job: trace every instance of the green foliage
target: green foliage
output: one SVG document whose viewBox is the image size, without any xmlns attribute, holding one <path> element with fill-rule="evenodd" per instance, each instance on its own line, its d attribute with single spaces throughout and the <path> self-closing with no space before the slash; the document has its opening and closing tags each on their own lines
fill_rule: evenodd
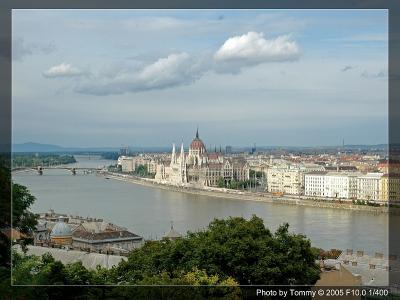
<svg viewBox="0 0 400 300">
<path fill-rule="evenodd" d="M 376 207 L 380 207 L 381 205 L 381 204 L 369 201 L 361 200 L 353 200 L 352 203 L 356 205 L 364 205 Z"/>
<path fill-rule="evenodd" d="M 238 182 L 235 180 L 231 180 L 229 186 L 229 188 L 234 189 L 238 189 L 239 187 L 239 182 Z"/>
<path fill-rule="evenodd" d="M 100 268 L 90 271 L 83 267 L 81 262 L 64 265 L 59 262 L 54 260 L 48 253 L 41 257 L 35 256 L 30 256 L 13 253 L 13 263 L 14 267 L 12 280 L 14 284 L 23 285 L 92 285 L 119 284 L 116 277 L 112 282 L 105 278 L 110 275 L 105 273 L 114 273 L 119 276 L 115 269 L 108 270 Z M 195 268 L 189 272 L 176 271 L 171 275 L 165 272 L 144 275 L 141 280 L 133 283 L 139 285 L 174 285 L 199 286 L 201 285 L 216 286 L 209 289 L 196 291 L 187 286 L 178 292 L 182 299 L 192 294 L 197 299 L 207 299 L 217 297 L 223 297 L 227 299 L 239 299 L 240 291 L 238 284 L 233 278 L 222 279 L 217 275 L 210 276 L 204 271 Z M 147 290 L 141 291 L 134 288 L 129 290 L 118 288 L 116 289 L 108 289 L 107 294 L 112 297 L 134 296 L 137 297 L 138 292 L 142 293 L 143 299 L 148 298 L 155 290 Z M 47 294 L 58 294 L 62 295 L 63 288 L 49 288 L 45 290 Z M 91 288 L 89 295 L 93 296 L 100 294 L 104 294 L 107 290 L 98 288 Z M 166 292 L 176 296 L 176 291 L 171 290 Z M 76 290 L 77 295 L 80 290 Z"/>
<path fill-rule="evenodd" d="M 133 250 L 126 261 L 122 261 L 118 266 L 109 270 L 99 267 L 95 270 L 88 270 L 80 262 L 64 265 L 60 261 L 56 261 L 49 253 L 39 257 L 13 253 L 13 267 L 12 280 L 14 284 L 47 285 L 98 285 L 111 284 L 199 286 L 211 286 L 207 289 L 191 290 L 184 287 L 177 292 L 167 291 L 177 299 L 183 299 L 188 296 L 194 299 L 209 299 L 221 297 L 229 299 L 240 299 L 240 290 L 237 284 L 314 284 L 319 278 L 320 268 L 315 264 L 319 251 L 311 247 L 310 241 L 303 236 L 289 233 L 287 224 L 281 225 L 275 233 L 271 233 L 264 225 L 262 220 L 254 215 L 249 221 L 235 216 L 225 220 L 214 219 L 205 231 L 189 232 L 186 237 L 173 241 L 166 239 L 159 241 L 148 241 L 142 248 Z M 12 185 L 15 204 L 13 208 L 14 226 L 22 232 L 27 234 L 32 233 L 37 218 L 27 210 L 35 199 L 26 188 L 17 184 Z M 99 295 L 120 297 L 131 294 L 131 290 L 94 288 L 87 292 L 87 298 L 96 299 Z M 62 289 L 49 287 L 44 290 L 32 290 L 40 298 L 45 296 L 56 298 L 62 295 Z M 148 291 L 141 295 L 146 298 L 155 291 Z M 73 290 L 78 296 L 79 290 Z"/>
<path fill-rule="evenodd" d="M 13 228 L 19 231 L 23 235 L 22 237 L 21 244 L 23 247 L 27 244 L 32 243 L 33 239 L 33 234 L 35 227 L 37 224 L 37 215 L 36 215 L 28 210 L 29 208 L 34 202 L 36 200 L 34 196 L 30 194 L 29 190 L 24 186 L 12 182 L 12 224 Z"/>
<path fill-rule="evenodd" d="M 104 152 L 102 153 L 101 154 L 101 158 L 111 160 L 117 160 L 120 155 L 118 152 Z"/>
<path fill-rule="evenodd" d="M 289 234 L 287 224 L 280 227 L 274 235 L 266 228 L 260 218 L 254 216 L 248 221 L 242 218 L 230 218 L 226 220 L 215 220 L 211 222 L 207 230 L 194 233 L 189 232 L 187 237 L 173 242 L 166 240 L 155 242 L 147 242 L 143 248 L 135 250 L 130 254 L 128 261 L 120 264 L 117 272 L 123 282 L 128 283 L 134 283 L 142 281 L 148 276 L 165 272 L 173 277 L 175 271 L 189 272 L 196 268 L 203 270 L 210 275 L 217 275 L 224 279 L 233 278 L 241 284 L 313 284 L 319 279 L 319 268 L 315 263 L 318 253 L 311 247 L 310 242 L 301 235 Z"/>
<path fill-rule="evenodd" d="M 166 271 L 150 276 L 146 276 L 138 283 L 141 285 L 172 285 L 177 286 L 182 285 L 198 287 L 201 286 L 211 286 L 207 289 L 199 290 L 201 292 L 199 293 L 194 292 L 192 288 L 181 289 L 179 294 L 187 296 L 181 299 L 187 299 L 189 295 L 195 296 L 207 299 L 213 298 L 236 299 L 240 299 L 241 292 L 237 282 L 232 278 L 222 279 L 217 275 L 208 275 L 204 270 L 200 270 L 194 267 L 193 270 L 188 272 L 175 272 L 172 276 Z M 185 294 L 181 292 L 185 290 Z"/>
<path fill-rule="evenodd" d="M 51 166 L 55 165 L 75 163 L 76 161 L 73 155 L 46 154 L 37 154 L 27 153 L 25 154 L 13 154 L 12 159 L 12 164 L 13 168 L 18 167 L 28 167 L 47 166 Z"/>
<path fill-rule="evenodd" d="M 220 188 L 224 188 L 225 186 L 225 181 L 223 177 L 219 177 L 221 178 L 218 178 L 217 182 L 217 186 Z"/>
<path fill-rule="evenodd" d="M 121 172 L 122 168 L 122 166 L 120 165 L 114 164 L 116 165 L 109 165 L 107 168 L 108 171 L 111 172 Z"/>
<path fill-rule="evenodd" d="M 79 262 L 63 265 L 60 261 L 56 261 L 49 253 L 42 255 L 41 257 L 32 255 L 22 255 L 15 252 L 13 254 L 13 266 L 12 279 L 13 283 L 22 285 L 26 284 L 43 285 L 82 285 L 103 283 L 102 281 L 98 281 L 95 275 L 95 271 L 90 271 L 83 266 L 81 262 Z"/>
<path fill-rule="evenodd" d="M 314 284 L 319 278 L 319 268 L 315 263 L 319 253 L 318 249 L 312 248 L 309 241 L 302 235 L 288 233 L 288 224 L 281 225 L 275 233 L 271 233 L 264 225 L 262 220 L 254 215 L 249 221 L 238 217 L 225 220 L 215 220 L 211 222 L 206 230 L 198 232 L 188 232 L 187 237 L 172 241 L 165 239 L 158 241 L 149 241 L 141 248 L 131 252 L 127 261 L 123 261 L 116 267 L 110 270 L 99 268 L 95 270 L 88 270 L 79 263 L 63 265 L 48 255 L 40 257 L 21 255 L 17 254 L 13 256 L 14 264 L 13 281 L 18 284 L 77 284 L 81 285 L 94 284 L 173 285 L 201 285 L 228 286 L 226 293 L 233 297 L 238 295 L 237 284 Z M 212 289 L 208 289 L 207 293 L 215 294 Z M 218 289 L 219 294 L 223 289 Z"/>
<path fill-rule="evenodd" d="M 135 174 L 140 176 L 143 177 L 147 176 L 149 174 L 147 168 L 147 166 L 143 165 L 139 165 L 135 170 L 134 172 Z"/>
<path fill-rule="evenodd" d="M 11 203 L 10 199 L 11 191 L 10 160 L 8 156 L 0 154 L 0 214 L 0 229 L 11 227 L 11 209 L 10 205 Z M 10 267 L 10 253 L 9 249 L 10 241 L 6 235 L 0 230 L 0 267 Z"/>
<path fill-rule="evenodd" d="M 259 171 L 251 170 L 250 168 L 249 173 L 250 178 L 254 178 L 254 176 L 259 179 L 260 178 L 264 177 L 263 176 L 263 172 Z"/>
</svg>

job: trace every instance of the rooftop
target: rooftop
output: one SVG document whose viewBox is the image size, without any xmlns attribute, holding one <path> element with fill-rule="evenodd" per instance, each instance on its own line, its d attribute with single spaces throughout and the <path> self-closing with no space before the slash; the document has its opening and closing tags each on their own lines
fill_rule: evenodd
<svg viewBox="0 0 400 300">
<path fill-rule="evenodd" d="M 41 256 L 46 253 L 50 253 L 55 259 L 60 261 L 64 264 L 72 263 L 76 262 L 81 261 L 84 267 L 91 269 L 96 269 L 97 265 L 105 268 L 110 269 L 114 266 L 118 265 L 122 260 L 127 260 L 127 258 L 122 256 L 93 253 L 81 252 L 83 251 L 69 250 L 56 248 L 52 248 L 28 245 L 27 247 L 28 249 L 26 254 L 31 255 Z M 16 250 L 20 253 L 22 253 L 20 246 L 15 246 Z"/>
<path fill-rule="evenodd" d="M 142 240 L 142 237 L 139 236 L 126 230 L 118 231 L 93 232 L 90 232 L 82 230 L 76 230 L 73 234 L 73 239 L 80 239 L 85 240 L 89 242 L 105 242 L 111 240 Z"/>
</svg>

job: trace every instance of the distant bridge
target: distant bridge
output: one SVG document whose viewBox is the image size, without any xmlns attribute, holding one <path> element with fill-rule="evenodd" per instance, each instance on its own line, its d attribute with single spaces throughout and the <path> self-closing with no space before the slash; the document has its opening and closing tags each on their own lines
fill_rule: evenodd
<svg viewBox="0 0 400 300">
<path fill-rule="evenodd" d="M 75 167 L 57 166 L 47 167 L 41 166 L 37 166 L 39 167 L 17 167 L 12 169 L 12 172 L 17 171 L 23 171 L 27 170 L 27 171 L 31 170 L 36 171 L 39 175 L 43 175 L 43 173 L 45 169 L 52 170 L 66 170 L 71 171 L 72 175 L 76 175 L 77 170 L 83 170 L 85 174 L 87 172 L 99 171 L 103 169 L 104 168 L 97 167 L 99 168 L 81 167 Z"/>
</svg>

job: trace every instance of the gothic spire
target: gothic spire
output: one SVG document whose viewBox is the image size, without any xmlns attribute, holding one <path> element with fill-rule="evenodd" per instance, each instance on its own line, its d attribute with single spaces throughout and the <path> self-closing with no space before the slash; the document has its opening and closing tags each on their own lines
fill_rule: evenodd
<svg viewBox="0 0 400 300">
<path fill-rule="evenodd" d="M 171 162 L 174 163 L 176 162 L 176 155 L 175 144 L 174 142 L 173 146 L 171 158 Z"/>
<path fill-rule="evenodd" d="M 180 156 L 181 164 L 184 165 L 185 163 L 185 159 L 184 148 L 183 143 L 182 141 L 181 148 L 181 152 Z"/>
<path fill-rule="evenodd" d="M 197 125 L 196 138 L 198 139 L 199 138 L 198 127 Z"/>
</svg>

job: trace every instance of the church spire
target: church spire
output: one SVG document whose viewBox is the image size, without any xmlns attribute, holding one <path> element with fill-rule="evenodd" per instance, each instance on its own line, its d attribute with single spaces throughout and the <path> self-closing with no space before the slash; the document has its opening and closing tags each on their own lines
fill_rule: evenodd
<svg viewBox="0 0 400 300">
<path fill-rule="evenodd" d="M 176 162 L 176 155 L 175 144 L 174 142 L 173 147 L 171 158 L 171 162 L 174 163 Z"/>
<path fill-rule="evenodd" d="M 183 143 L 182 141 L 181 148 L 181 152 L 180 156 L 181 164 L 184 165 L 185 163 L 185 159 L 184 148 Z"/>
<path fill-rule="evenodd" d="M 196 138 L 199 139 L 198 127 L 197 125 Z"/>
</svg>

